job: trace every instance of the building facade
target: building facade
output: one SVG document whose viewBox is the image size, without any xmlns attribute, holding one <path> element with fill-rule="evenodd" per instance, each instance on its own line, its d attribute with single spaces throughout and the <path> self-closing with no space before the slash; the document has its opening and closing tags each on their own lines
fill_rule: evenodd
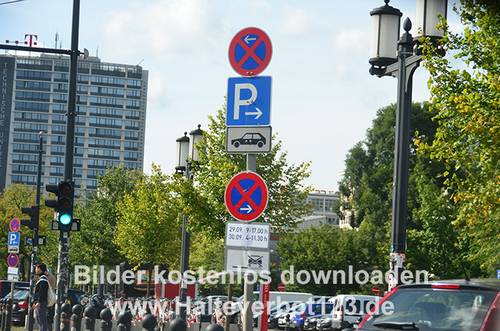
<svg viewBox="0 0 500 331">
<path fill-rule="evenodd" d="M 302 229 L 310 227 L 317 227 L 326 224 L 339 226 L 339 218 L 337 214 L 334 210 L 335 203 L 339 200 L 339 195 L 337 192 L 321 190 L 317 190 L 310 193 L 307 198 L 306 202 L 313 206 L 312 214 L 302 218 L 297 225 L 298 229 Z"/>
<path fill-rule="evenodd" d="M 5 55 L 0 55 L 0 192 L 13 183 L 36 185 L 38 156 L 39 132 L 43 132 L 44 150 L 42 161 L 42 184 L 56 184 L 63 179 L 64 173 L 65 148 L 69 76 L 69 56 L 40 55 L 36 57 Z M 137 66 L 101 62 L 98 57 L 78 58 L 77 91 L 77 111 L 75 132 L 74 179 L 77 195 L 83 191 L 92 192 L 97 188 L 97 178 L 109 168 L 119 165 L 132 169 L 143 169 L 148 72 Z"/>
</svg>

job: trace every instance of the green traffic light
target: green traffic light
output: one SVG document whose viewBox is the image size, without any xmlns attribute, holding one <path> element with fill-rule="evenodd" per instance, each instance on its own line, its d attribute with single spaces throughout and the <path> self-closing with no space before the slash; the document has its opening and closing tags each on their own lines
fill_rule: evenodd
<svg viewBox="0 0 500 331">
<path fill-rule="evenodd" d="M 72 221 L 72 216 L 69 214 L 65 213 L 65 214 L 60 215 L 59 220 L 59 222 L 63 225 L 69 225 Z"/>
</svg>

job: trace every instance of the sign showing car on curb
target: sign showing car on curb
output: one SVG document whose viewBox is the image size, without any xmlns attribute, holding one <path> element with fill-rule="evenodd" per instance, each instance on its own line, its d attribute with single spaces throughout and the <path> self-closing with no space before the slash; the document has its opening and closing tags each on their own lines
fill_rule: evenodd
<svg viewBox="0 0 500 331">
<path fill-rule="evenodd" d="M 233 248 L 226 248 L 225 261 L 225 265 L 226 271 L 234 270 L 235 271 L 239 271 L 254 270 L 256 271 L 269 270 L 269 251 L 257 250 L 252 250 Z"/>
<path fill-rule="evenodd" d="M 246 77 L 228 78 L 226 126 L 270 126 L 271 87 L 272 78 L 268 76 L 259 76 L 257 77 Z"/>
<path fill-rule="evenodd" d="M 268 153 L 271 151 L 272 133 L 272 128 L 269 126 L 258 126 L 254 127 L 227 127 L 226 138 L 226 151 L 229 153 Z"/>
</svg>

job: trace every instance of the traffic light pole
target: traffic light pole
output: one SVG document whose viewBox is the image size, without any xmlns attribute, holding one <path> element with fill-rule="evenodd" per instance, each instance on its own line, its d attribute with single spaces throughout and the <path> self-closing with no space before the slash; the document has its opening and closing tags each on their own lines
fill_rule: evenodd
<svg viewBox="0 0 500 331">
<path fill-rule="evenodd" d="M 29 281 L 30 281 L 29 303 L 28 308 L 28 331 L 33 331 L 33 325 L 34 325 L 32 304 L 34 291 L 34 282 L 35 266 L 37 259 L 37 254 L 39 239 L 39 232 L 38 234 L 39 227 L 41 188 L 42 161 L 43 153 L 43 132 L 39 132 L 39 139 L 38 162 L 37 178 L 36 195 L 35 201 L 36 215 L 34 221 L 35 223 L 33 228 L 31 261 Z"/>
<path fill-rule="evenodd" d="M 73 176 L 74 137 L 75 129 L 76 107 L 77 77 L 77 62 L 79 53 L 78 49 L 79 31 L 80 0 L 73 0 L 72 27 L 71 42 L 70 65 L 69 90 L 68 99 L 67 125 L 66 142 L 65 165 L 64 177 L 66 181 L 73 181 Z M 60 324 L 61 306 L 65 299 L 67 284 L 69 279 L 68 275 L 69 271 L 68 269 L 69 231 L 60 231 L 58 268 L 57 273 L 57 289 L 56 294 L 57 298 L 54 317 L 54 323 L 55 331 L 60 331 Z"/>
</svg>

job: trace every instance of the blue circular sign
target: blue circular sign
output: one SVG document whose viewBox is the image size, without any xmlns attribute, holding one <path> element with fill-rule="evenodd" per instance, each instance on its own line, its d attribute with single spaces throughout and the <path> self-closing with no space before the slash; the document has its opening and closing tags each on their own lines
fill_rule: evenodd
<svg viewBox="0 0 500 331">
<path fill-rule="evenodd" d="M 248 170 L 247 172 L 240 172 L 232 178 L 226 188 L 225 195 L 225 204 L 230 214 L 236 219 L 242 221 L 252 221 L 259 217 L 263 213 L 267 206 L 268 200 L 268 189 L 263 179 L 257 174 Z"/>
<path fill-rule="evenodd" d="M 11 231 L 12 232 L 18 232 L 20 228 L 20 220 L 16 218 L 13 218 L 10 222 L 9 226 Z"/>
<path fill-rule="evenodd" d="M 244 29 L 237 33 L 230 43 L 229 52 L 229 56 L 230 64 L 236 72 L 244 76 L 255 76 L 262 72 L 266 68 L 270 61 L 272 54 L 272 45 L 269 37 L 263 30 L 254 27 L 250 27 Z"/>
<path fill-rule="evenodd" d="M 19 261 L 19 256 L 16 254 L 11 253 L 11 254 L 8 255 L 7 262 L 9 267 L 16 267 L 18 265 Z"/>
</svg>

